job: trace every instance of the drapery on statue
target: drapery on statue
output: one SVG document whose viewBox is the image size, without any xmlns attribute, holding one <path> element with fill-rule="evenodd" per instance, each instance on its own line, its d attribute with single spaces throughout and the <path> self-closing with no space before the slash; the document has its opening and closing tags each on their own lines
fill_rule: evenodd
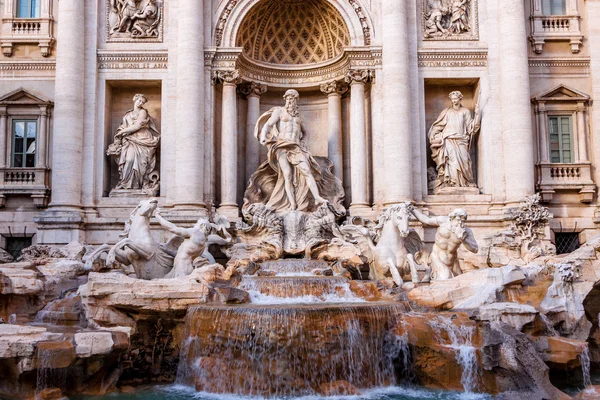
<svg viewBox="0 0 600 400">
<path fill-rule="evenodd" d="M 158 209 L 154 214 L 160 224 L 170 232 L 184 239 L 177 251 L 174 261 L 173 269 L 164 277 L 168 279 L 186 276 L 192 273 L 194 269 L 194 260 L 201 256 L 207 259 L 211 265 L 215 263 L 214 257 L 208 253 L 208 249 L 211 244 L 224 245 L 230 244 L 232 240 L 232 236 L 228 233 L 227 229 L 230 225 L 228 220 L 224 217 L 220 216 L 216 216 L 214 225 L 208 218 L 200 218 L 194 226 L 190 228 L 179 227 L 167 220 L 163 218 Z M 218 236 L 218 232 L 222 232 L 224 237 Z"/>
<path fill-rule="evenodd" d="M 337 212 L 346 213 L 342 204 L 344 192 L 340 181 L 331 172 L 331 163 L 327 160 L 318 161 L 311 156 L 304 142 L 305 132 L 299 115 L 297 101 L 300 93 L 292 89 L 284 93 L 285 106 L 272 108 L 258 119 L 254 133 L 260 143 L 268 148 L 268 160 L 260 166 L 252 176 L 244 197 L 244 207 L 257 203 L 265 204 L 278 212 L 293 210 L 313 212 L 322 204 L 329 202 Z"/>
<path fill-rule="evenodd" d="M 430 257 L 431 280 L 446 280 L 462 274 L 458 257 L 458 250 L 461 244 L 469 251 L 473 253 L 478 253 L 478 245 L 471 229 L 465 226 L 468 215 L 464 209 L 456 209 L 447 216 L 429 217 L 415 209 L 411 209 L 413 215 L 423 224 L 430 226 L 438 227 L 436 233 L 435 240 Z"/>
<path fill-rule="evenodd" d="M 478 187 L 474 181 L 470 152 L 474 136 L 479 132 L 481 119 L 478 103 L 475 108 L 475 115 L 473 119 L 470 111 L 461 104 L 463 96 L 460 91 L 454 91 L 449 94 L 452 105 L 444 110 L 432 125 L 429 134 L 432 156 L 437 168 L 437 175 L 434 185 L 434 193 L 438 193 L 442 189 L 448 187 Z"/>
<path fill-rule="evenodd" d="M 129 35 L 133 38 L 153 38 L 159 36 L 159 26 L 161 18 L 161 10 L 156 0 L 110 0 L 111 12 L 116 16 L 110 30 L 110 35 L 112 36 L 124 33 Z"/>
<path fill-rule="evenodd" d="M 158 190 L 158 173 L 156 169 L 156 152 L 160 139 L 160 134 L 152 118 L 143 106 L 147 102 L 147 98 L 142 94 L 136 94 L 133 99 L 134 103 L 134 109 L 127 111 L 114 137 L 114 142 L 108 147 L 107 155 L 116 157 L 119 169 L 119 181 L 114 189 L 142 190 L 149 195 L 156 195 Z"/>
</svg>

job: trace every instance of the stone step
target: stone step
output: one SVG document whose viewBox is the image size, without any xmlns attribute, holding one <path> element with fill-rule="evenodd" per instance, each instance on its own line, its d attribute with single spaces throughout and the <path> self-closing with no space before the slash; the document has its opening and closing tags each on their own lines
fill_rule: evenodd
<svg viewBox="0 0 600 400">
<path fill-rule="evenodd" d="M 315 296 L 320 297 L 332 295 L 337 295 L 341 296 L 348 293 L 348 281 L 346 278 L 337 276 L 276 276 L 270 277 L 248 276 L 244 276 L 240 284 L 239 288 L 247 291 L 255 291 L 265 295 L 277 297 L 290 298 L 306 296 Z"/>
</svg>

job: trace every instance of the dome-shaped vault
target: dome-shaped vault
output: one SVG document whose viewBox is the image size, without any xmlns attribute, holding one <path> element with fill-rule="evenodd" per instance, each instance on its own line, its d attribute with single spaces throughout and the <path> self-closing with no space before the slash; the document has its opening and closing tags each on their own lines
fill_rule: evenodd
<svg viewBox="0 0 600 400">
<path fill-rule="evenodd" d="M 237 35 L 237 46 L 243 48 L 243 53 L 247 58 L 266 63 L 299 65 L 323 62 L 334 58 L 342 53 L 344 47 L 350 45 L 350 35 L 347 27 L 340 13 L 330 4 L 324 0 L 263 0 L 251 9 L 244 18 Z"/>
</svg>

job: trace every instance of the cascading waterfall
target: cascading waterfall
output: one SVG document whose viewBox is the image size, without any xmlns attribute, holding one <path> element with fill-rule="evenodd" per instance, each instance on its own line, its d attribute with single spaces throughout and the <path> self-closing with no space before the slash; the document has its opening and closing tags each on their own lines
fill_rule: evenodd
<svg viewBox="0 0 600 400">
<path fill-rule="evenodd" d="M 389 334 L 397 322 L 397 317 L 404 309 L 396 304 L 360 305 L 300 305 L 281 307 L 248 305 L 244 306 L 196 307 L 189 310 L 186 319 L 184 337 L 188 338 L 182 345 L 177 383 L 194 386 L 198 390 L 216 393 L 230 393 L 239 395 L 288 396 L 317 394 L 323 386 L 339 381 L 346 381 L 355 387 L 364 388 L 386 386 L 395 383 L 394 359 L 398 357 L 398 347 L 394 344 L 395 336 Z"/>
<path fill-rule="evenodd" d="M 583 377 L 584 388 L 589 386 L 592 384 L 590 374 L 590 355 L 588 346 L 586 346 L 582 352 L 580 356 L 580 361 L 582 369 Z"/>
<path fill-rule="evenodd" d="M 477 391 L 478 381 L 480 373 L 477 361 L 476 349 L 472 344 L 472 338 L 474 331 L 474 326 L 457 325 L 453 323 L 451 317 L 443 316 L 436 316 L 427 323 L 433 328 L 440 343 L 448 342 L 447 346 L 455 351 L 457 361 L 462 368 L 461 381 L 463 388 L 466 393 L 472 393 Z M 447 340 L 444 339 L 447 335 Z"/>
</svg>

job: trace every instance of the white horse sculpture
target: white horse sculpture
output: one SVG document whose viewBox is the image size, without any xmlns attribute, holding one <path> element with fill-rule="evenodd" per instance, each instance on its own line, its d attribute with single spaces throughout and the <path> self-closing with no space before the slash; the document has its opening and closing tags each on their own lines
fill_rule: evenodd
<svg viewBox="0 0 600 400">
<path fill-rule="evenodd" d="M 380 280 L 390 273 L 395 283 L 399 286 L 403 284 L 402 276 L 410 271 L 412 282 L 419 283 L 415 258 L 423 247 L 423 243 L 416 231 L 409 228 L 409 224 L 412 207 L 412 203 L 401 203 L 389 207 L 381 216 L 377 225 L 373 228 L 350 224 L 339 227 L 338 236 L 342 236 L 344 240 L 358 245 L 368 257 L 370 266 L 369 278 L 373 280 Z M 427 276 L 424 280 L 428 280 Z"/>
<path fill-rule="evenodd" d="M 147 200 L 142 200 L 137 207 L 133 210 L 125 224 L 125 231 L 120 235 L 122 239 L 113 246 L 106 244 L 102 245 L 89 256 L 84 257 L 88 267 L 103 253 L 108 252 L 106 259 L 106 266 L 110 267 L 116 261 L 124 265 L 132 265 L 138 278 L 147 280 L 163 278 L 172 269 L 174 257 L 177 251 L 177 245 L 181 243 L 181 237 L 177 244 L 169 242 L 165 245 L 161 245 L 154 240 L 150 232 L 150 220 L 158 204 L 157 199 L 151 198 Z"/>
</svg>

